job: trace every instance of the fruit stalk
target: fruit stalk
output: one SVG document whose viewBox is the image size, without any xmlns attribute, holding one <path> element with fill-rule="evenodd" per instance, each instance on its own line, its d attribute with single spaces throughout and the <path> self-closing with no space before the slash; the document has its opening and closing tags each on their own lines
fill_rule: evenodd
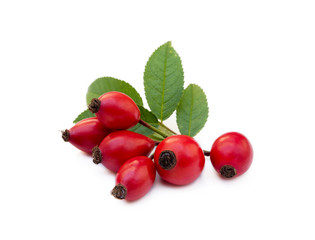
<svg viewBox="0 0 315 240">
<path fill-rule="evenodd" d="M 177 135 L 177 133 L 173 131 L 173 130 L 169 128 L 161 122 L 158 123 L 158 124 L 165 129 L 171 133 L 175 135 Z"/>
<path fill-rule="evenodd" d="M 139 123 L 144 126 L 148 128 L 157 133 L 163 137 L 166 138 L 172 135 L 168 135 L 164 133 L 158 129 L 154 127 L 146 122 L 140 119 Z M 179 135 L 177 134 L 162 123 L 159 122 L 159 125 L 166 129 L 170 132 L 174 134 L 175 135 Z M 204 156 L 210 156 L 210 151 L 204 150 L 203 149 Z"/>
<path fill-rule="evenodd" d="M 140 118 L 139 124 L 140 124 L 159 134 L 160 135 L 165 138 L 169 137 L 171 135 L 168 135 L 164 133 L 158 129 L 151 125 L 141 119 Z"/>
</svg>

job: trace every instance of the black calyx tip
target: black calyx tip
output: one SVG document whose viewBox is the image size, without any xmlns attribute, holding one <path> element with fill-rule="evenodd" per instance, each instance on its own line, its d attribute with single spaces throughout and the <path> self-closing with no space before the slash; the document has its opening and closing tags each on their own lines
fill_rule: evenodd
<svg viewBox="0 0 315 240">
<path fill-rule="evenodd" d="M 101 151 L 98 146 L 97 146 L 93 148 L 92 151 L 93 162 L 96 164 L 97 164 L 101 163 L 102 159 L 102 155 Z"/>
<path fill-rule="evenodd" d="M 203 150 L 204 154 L 204 156 L 210 156 L 210 151 Z"/>
<path fill-rule="evenodd" d="M 66 130 L 62 131 L 62 139 L 66 142 L 68 142 L 70 137 L 70 132 L 67 128 Z"/>
<path fill-rule="evenodd" d="M 117 184 L 113 189 L 111 192 L 112 195 L 116 198 L 121 200 L 126 198 L 127 192 L 127 191 L 126 187 L 121 184 Z"/>
<path fill-rule="evenodd" d="M 159 157 L 159 164 L 163 169 L 168 170 L 169 170 L 175 167 L 177 160 L 176 162 L 176 157 L 174 152 L 169 150 L 162 151 Z"/>
<path fill-rule="evenodd" d="M 93 98 L 91 101 L 91 102 L 88 107 L 89 110 L 93 113 L 97 113 L 99 110 L 101 103 L 101 101 L 97 98 Z"/>
<path fill-rule="evenodd" d="M 236 174 L 236 170 L 233 166 L 229 165 L 224 165 L 220 170 L 221 176 L 223 176 L 225 178 L 231 178 L 235 176 Z"/>
</svg>

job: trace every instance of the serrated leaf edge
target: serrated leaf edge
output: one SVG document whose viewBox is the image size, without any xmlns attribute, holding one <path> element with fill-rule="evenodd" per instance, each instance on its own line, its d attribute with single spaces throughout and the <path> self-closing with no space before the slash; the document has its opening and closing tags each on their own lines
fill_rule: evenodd
<svg viewBox="0 0 315 240">
<path fill-rule="evenodd" d="M 100 77 L 96 79 L 89 85 L 88 90 L 86 94 L 86 98 L 87 104 L 89 104 L 87 100 L 87 93 L 90 92 L 96 95 L 99 94 L 92 91 L 90 91 L 90 87 L 93 83 L 99 79 L 106 78 L 110 78 L 118 81 L 119 83 L 119 85 L 125 84 L 129 86 L 130 87 L 135 90 L 136 93 L 138 98 L 140 99 L 141 103 L 141 105 L 140 104 L 136 104 L 138 105 L 143 106 L 143 101 L 141 96 L 136 89 L 137 88 L 135 88 L 129 83 L 123 80 L 121 80 L 117 78 L 108 76 L 103 76 L 105 77 Z"/>
<path fill-rule="evenodd" d="M 207 116 L 206 120 L 202 126 L 201 126 L 199 131 L 195 133 L 194 137 L 195 136 L 202 130 L 202 129 L 205 125 L 208 119 L 209 115 L 209 107 L 207 97 L 203 89 L 197 84 L 191 83 L 193 84 L 189 84 L 184 90 L 184 91 L 190 86 L 195 86 L 199 88 L 203 93 L 206 98 L 207 106 Z M 176 108 L 176 122 L 179 129 L 180 130 L 179 126 L 178 117 L 178 113 L 177 111 L 178 107 L 182 101 L 182 99 L 184 95 L 183 93 L 181 99 Z M 191 127 L 191 122 L 189 125 L 189 130 L 188 132 L 190 137 Z M 190 111 L 190 116 L 192 112 L 193 111 Z"/>
<path fill-rule="evenodd" d="M 173 47 L 171 41 L 169 41 L 161 45 L 157 48 L 154 51 L 149 57 L 147 61 L 144 69 L 143 76 L 144 76 L 147 69 L 148 67 L 149 69 L 148 64 L 150 59 L 160 48 L 166 44 L 168 44 L 168 49 L 171 47 Z M 185 73 L 182 64 L 182 60 L 181 58 L 175 49 L 173 48 L 176 55 L 179 59 L 180 61 L 180 65 L 183 72 L 183 84 L 185 83 L 184 78 L 185 80 Z M 163 119 L 163 114 L 161 114 L 161 118 L 158 117 L 160 116 L 156 116 L 157 118 L 161 120 L 161 122 L 162 122 L 170 117 L 176 110 L 178 105 L 179 105 L 180 101 L 179 101 L 175 107 L 175 108 L 170 115 Z M 145 81 L 143 81 L 144 85 L 144 91 L 146 99 L 147 99 L 147 85 L 151 85 L 150 84 L 146 84 Z M 181 90 L 181 97 L 182 97 L 184 90 L 184 86 Z M 148 103 L 149 107 L 152 113 L 153 113 L 150 105 L 148 101 Z M 153 73 L 153 72 L 151 69 L 150 71 Z M 163 87 L 163 91 L 164 93 L 164 89 Z M 165 74 L 165 69 L 164 72 Z M 164 80 L 163 82 L 165 82 Z M 161 111 L 162 113 L 162 110 Z"/>
</svg>

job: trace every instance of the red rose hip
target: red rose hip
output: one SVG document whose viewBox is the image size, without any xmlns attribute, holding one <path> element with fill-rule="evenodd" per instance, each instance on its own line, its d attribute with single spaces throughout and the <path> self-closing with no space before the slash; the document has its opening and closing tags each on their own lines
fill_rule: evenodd
<svg viewBox="0 0 315 240">
<path fill-rule="evenodd" d="M 89 110 L 97 115 L 96 116 L 107 128 L 115 130 L 121 130 L 128 129 L 134 126 L 139 122 L 140 118 L 140 112 L 138 107 L 134 101 L 130 97 L 123 93 L 119 92 L 108 92 L 97 98 L 93 98 L 89 106 Z"/>
<path fill-rule="evenodd" d="M 212 164 L 217 172 L 224 178 L 230 178 L 242 175 L 244 173 L 248 170 L 252 162 L 253 156 L 253 150 L 251 145 L 247 138 L 243 135 L 239 133 L 235 132 L 230 132 L 223 135 L 216 139 L 212 146 L 210 153 L 210 157 Z"/>
<path fill-rule="evenodd" d="M 153 140 L 143 135 L 133 132 L 125 130 L 114 132 L 105 137 L 98 147 L 93 148 L 93 162 L 97 164 L 101 163 L 107 168 L 112 171 L 117 172 L 122 165 L 129 159 L 138 156 L 145 156 L 149 154 L 153 149 L 155 144 Z"/>
<path fill-rule="evenodd" d="M 156 171 L 155 166 L 151 159 L 145 156 L 138 156 L 133 158 L 132 158 L 125 162 L 121 167 L 117 173 L 116 178 L 116 185 L 112 191 L 112 195 L 118 199 L 125 199 L 129 201 L 137 200 L 145 195 L 150 190 L 153 185 L 156 175 Z"/>
<path fill-rule="evenodd" d="M 158 173 L 162 179 L 170 183 L 177 185 L 185 185 L 190 183 L 194 181 L 201 173 L 204 167 L 205 162 L 205 158 L 202 150 L 199 146 L 197 142 L 191 137 L 183 135 L 175 135 L 167 138 L 162 141 L 157 147 L 154 156 L 154 160 Z"/>
<path fill-rule="evenodd" d="M 99 145 L 102 140 L 112 131 L 108 129 L 95 117 L 90 118 L 84 119 L 80 121 L 71 128 L 69 130 L 67 129 L 62 132 L 62 137 L 64 141 L 69 142 L 74 146 L 79 149 L 87 153 L 91 154 L 94 147 Z"/>
</svg>

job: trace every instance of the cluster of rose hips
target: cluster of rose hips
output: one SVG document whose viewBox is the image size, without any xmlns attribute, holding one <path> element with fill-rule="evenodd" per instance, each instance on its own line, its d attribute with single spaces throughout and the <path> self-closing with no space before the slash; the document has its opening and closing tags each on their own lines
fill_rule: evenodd
<svg viewBox="0 0 315 240">
<path fill-rule="evenodd" d="M 222 177 L 231 178 L 242 174 L 247 171 L 251 164 L 253 156 L 253 151 L 250 142 L 242 134 L 234 132 L 227 133 L 219 137 L 214 143 L 210 152 L 202 150 L 198 144 L 192 137 L 184 135 L 172 135 L 159 142 L 154 141 L 149 137 L 127 130 L 141 121 L 139 108 L 131 98 L 123 93 L 119 92 L 108 92 L 97 98 L 92 99 L 89 108 L 91 112 L 95 113 L 96 117 L 83 119 L 70 129 L 62 132 L 62 138 L 84 152 L 92 155 L 94 164 L 101 163 L 111 171 L 116 172 L 116 185 L 112 191 L 112 195 L 119 199 L 125 199 L 131 201 L 139 199 L 147 193 L 153 185 L 157 171 L 160 177 L 167 182 L 177 185 L 185 185 L 194 181 L 201 173 L 204 167 L 205 161 L 205 155 L 210 157 L 212 163 L 215 169 Z"/>
</svg>

